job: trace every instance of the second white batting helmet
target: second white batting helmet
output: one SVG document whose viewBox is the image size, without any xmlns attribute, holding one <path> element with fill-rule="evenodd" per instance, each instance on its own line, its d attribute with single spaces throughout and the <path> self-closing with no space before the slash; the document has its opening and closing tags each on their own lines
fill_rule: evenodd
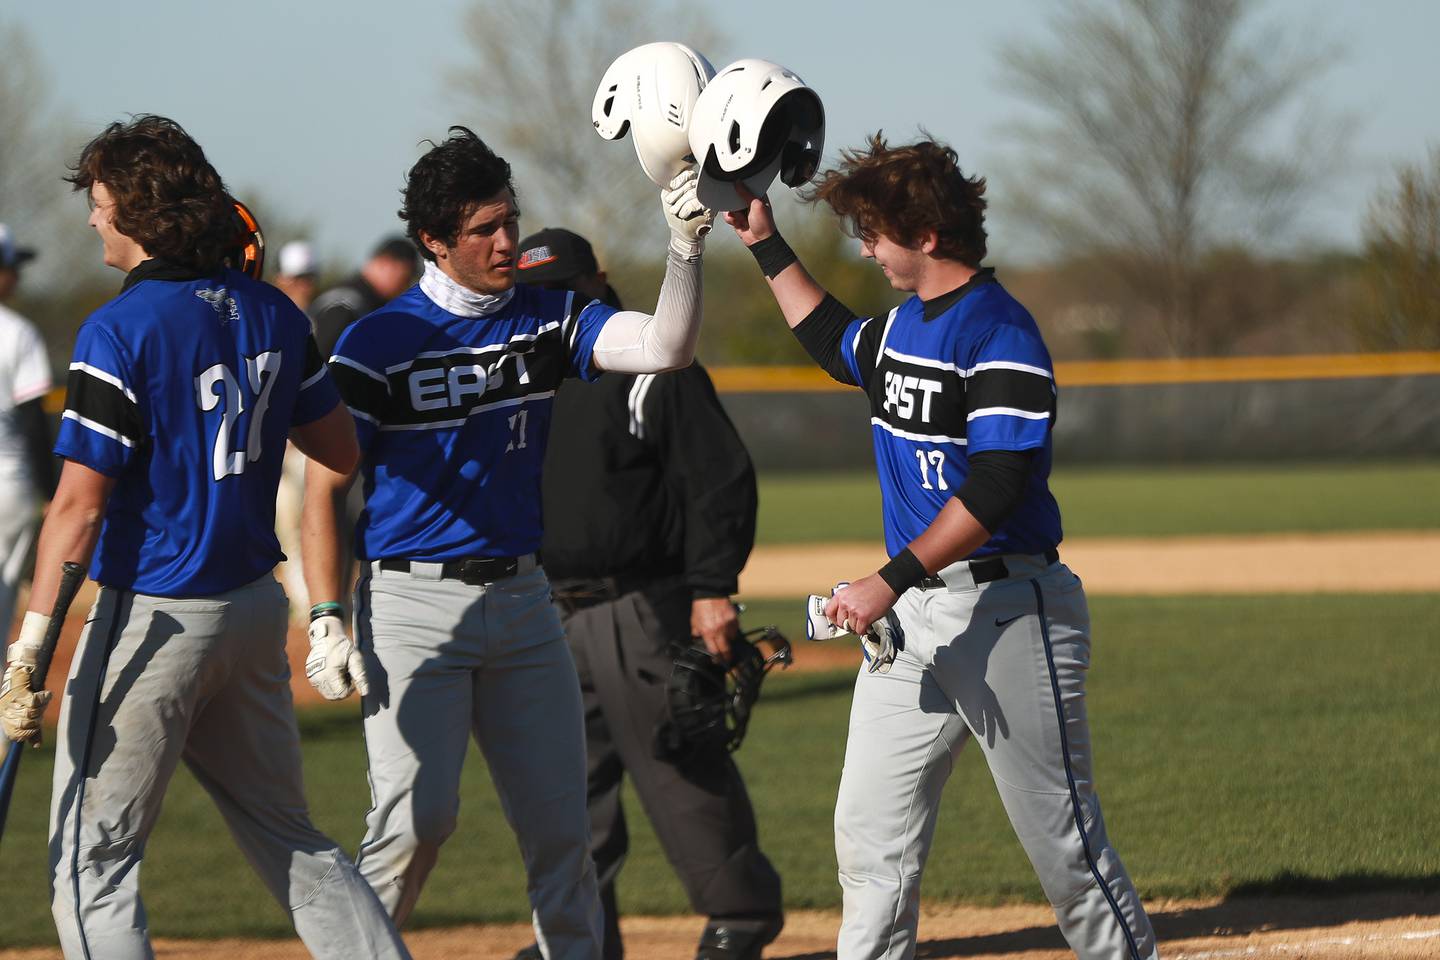
<svg viewBox="0 0 1440 960">
<path fill-rule="evenodd" d="M 638 158 L 646 175 L 659 186 L 666 187 L 676 175 L 693 163 L 687 133 L 693 109 L 704 86 L 715 73 L 706 57 L 682 43 L 658 42 L 635 47 L 618 57 L 604 73 L 592 104 L 592 119 L 597 132 L 606 139 L 619 140 L 630 131 Z"/>
<path fill-rule="evenodd" d="M 702 203 L 717 211 L 736 210 L 745 206 L 733 186 L 739 180 L 755 195 L 762 195 L 777 175 L 788 186 L 799 186 L 815 175 L 823 148 L 825 122 L 822 101 L 794 72 L 774 62 L 744 58 L 720 70 L 702 91 L 689 128 L 690 150 L 699 163 L 698 196 Z"/>
</svg>

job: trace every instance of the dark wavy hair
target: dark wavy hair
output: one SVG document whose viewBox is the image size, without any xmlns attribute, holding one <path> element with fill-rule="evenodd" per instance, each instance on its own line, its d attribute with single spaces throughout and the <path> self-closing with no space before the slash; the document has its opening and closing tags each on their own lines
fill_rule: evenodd
<svg viewBox="0 0 1440 960">
<path fill-rule="evenodd" d="M 452 247 L 456 243 L 461 226 L 476 206 L 506 189 L 514 193 L 511 166 L 468 128 L 459 125 L 448 128 L 449 137 L 442 143 L 434 145 L 416 162 L 407 175 L 403 206 L 397 215 L 406 223 L 409 238 L 426 259 L 433 261 L 435 257 L 425 246 L 420 235 L 422 231 Z"/>
<path fill-rule="evenodd" d="M 149 255 L 207 274 L 220 268 L 235 242 L 234 208 L 221 178 L 198 145 L 174 120 L 154 115 L 137 115 L 128 123 L 113 122 L 83 148 L 66 179 L 76 191 L 89 190 L 96 181 L 104 184 L 115 201 L 114 227 L 121 233 L 140 244 Z"/>
<path fill-rule="evenodd" d="M 913 248 L 930 229 L 938 235 L 935 255 L 977 268 L 987 254 L 987 234 L 984 223 L 986 181 L 980 177 L 966 177 L 959 167 L 957 154 L 952 148 L 929 137 L 908 145 L 889 147 L 881 131 L 867 139 L 868 150 L 844 150 L 839 167 L 825 171 L 813 185 L 801 193 L 808 202 L 825 202 L 847 222 L 847 232 L 866 241 L 881 233 L 900 245 Z"/>
</svg>

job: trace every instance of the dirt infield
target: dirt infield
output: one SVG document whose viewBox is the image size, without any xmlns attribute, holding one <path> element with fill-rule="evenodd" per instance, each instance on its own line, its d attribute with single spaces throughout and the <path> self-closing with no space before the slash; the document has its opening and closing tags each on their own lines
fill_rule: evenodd
<svg viewBox="0 0 1440 960">
<path fill-rule="evenodd" d="M 1219 960 L 1230 957 L 1397 960 L 1435 956 L 1440 950 L 1440 895 L 1369 895 L 1341 900 L 1284 898 L 1220 902 L 1151 903 L 1150 910 L 1160 941 L 1160 953 L 1168 960 Z M 968 907 L 928 905 L 923 912 L 917 957 L 1011 960 L 1061 960 L 1072 956 L 1055 928 L 1051 910 L 1042 906 Z M 507 960 L 532 937 L 528 925 L 478 925 L 406 933 L 406 940 L 417 960 Z M 691 956 L 702 924 L 698 918 L 638 918 L 622 920 L 629 960 L 681 960 Z M 297 941 L 160 941 L 156 945 L 159 960 L 301 960 L 309 956 Z M 795 960 L 834 959 L 839 916 L 834 912 L 806 911 L 791 914 L 780 938 L 765 952 L 768 958 Z M 57 949 L 0 951 L 0 960 L 57 960 Z"/>
<path fill-rule="evenodd" d="M 1335 592 L 1440 592 L 1440 532 L 1384 532 L 1335 534 L 1133 539 L 1085 539 L 1065 542 L 1061 556 L 1082 576 L 1090 595 L 1241 594 Z M 795 598 L 877 567 L 886 560 L 882 548 L 873 542 L 757 547 L 740 579 L 742 598 Z M 844 646 L 810 645 L 797 660 L 796 669 L 830 669 L 855 663 L 854 650 Z M 320 698 L 304 679 L 303 661 L 308 645 L 302 628 L 292 628 L 289 644 L 295 699 L 303 704 Z M 59 691 L 83 621 L 73 614 L 68 621 L 46 687 Z M 76 611 L 88 609 L 94 598 L 94 585 L 88 582 L 73 606 Z M 1338 562 L 1340 558 L 1367 558 L 1366 563 Z"/>
<path fill-rule="evenodd" d="M 1083 578 L 1089 595 L 1245 594 L 1335 592 L 1440 592 L 1440 532 L 1351 533 L 1153 538 L 1090 538 L 1064 541 L 1061 557 Z M 881 544 L 867 542 L 758 547 L 740 578 L 741 595 L 753 597 L 793 597 L 823 591 L 835 582 L 875 570 L 887 560 Z M 1364 557 L 1365 563 L 1349 562 Z"/>
</svg>

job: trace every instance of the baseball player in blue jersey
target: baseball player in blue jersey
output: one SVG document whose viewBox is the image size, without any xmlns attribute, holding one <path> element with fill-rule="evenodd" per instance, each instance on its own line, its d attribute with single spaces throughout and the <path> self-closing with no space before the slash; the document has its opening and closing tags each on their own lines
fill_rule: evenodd
<svg viewBox="0 0 1440 960">
<path fill-rule="evenodd" d="M 847 222 L 894 286 L 915 295 L 883 317 L 858 318 L 817 285 L 777 232 L 766 201 L 756 198 L 726 218 L 756 257 L 791 329 L 807 350 L 837 381 L 862 388 L 868 395 L 890 563 L 834 593 L 824 611 L 830 622 L 864 636 L 865 662 L 858 674 L 835 822 L 837 859 L 845 906 L 837 953 L 842 960 L 915 956 L 921 876 L 935 828 L 941 792 L 962 747 L 973 737 L 986 758 L 1004 805 L 1071 947 L 1081 958 L 1153 958 L 1156 940 L 1139 898 L 1107 836 L 1094 785 L 1084 690 L 1090 652 L 1088 612 L 1081 583 L 1059 560 L 1060 514 L 1048 487 L 1056 396 L 1051 360 L 1032 317 L 981 264 L 986 252 L 984 181 L 961 173 L 953 149 L 929 140 L 891 149 L 878 135 L 820 178 L 807 199 L 825 201 Z"/>
<path fill-rule="evenodd" d="M 20 637 L 8 652 L 2 719 L 7 737 L 37 741 L 48 692 L 30 690 L 29 679 L 57 590 L 62 561 L 88 562 L 100 589 L 74 658 L 61 710 L 51 816 L 52 907 L 64 955 L 71 960 L 152 958 L 139 886 L 140 860 L 171 776 L 182 759 L 216 802 L 238 843 L 315 957 L 409 957 L 381 905 L 345 854 L 308 820 L 285 650 L 288 603 L 270 571 L 283 558 L 273 531 L 275 497 L 287 435 L 309 456 L 333 469 L 347 470 L 358 458 L 352 422 L 314 345 L 305 316 L 280 292 L 226 267 L 223 258 L 233 238 L 232 203 L 200 148 L 179 126 L 162 117 L 144 116 L 110 126 L 82 151 L 69 182 L 89 193 L 106 263 L 127 273 L 121 293 L 89 317 L 78 332 L 56 451 L 66 462 L 41 534 L 32 594 Z"/>
<path fill-rule="evenodd" d="M 592 379 L 603 371 L 654 372 L 685 366 L 692 358 L 700 320 L 701 238 L 713 219 L 694 196 L 694 171 L 681 173 L 661 197 L 672 236 L 655 315 L 615 309 L 568 292 L 515 284 L 519 212 L 509 165 L 464 127 L 455 127 L 410 170 L 401 215 L 426 262 L 419 284 L 346 330 L 329 362 L 342 396 L 357 419 L 365 500 L 355 541 L 363 572 L 354 592 L 355 644 L 346 636 L 341 618 L 337 511 L 353 478 L 312 464 L 307 472 L 303 567 L 313 600 L 309 678 L 327 698 L 361 692 L 373 803 L 357 864 L 399 924 L 404 922 L 457 819 L 459 779 L 469 734 L 485 753 L 504 811 L 519 840 L 540 949 L 548 959 L 597 960 L 601 955 L 601 913 L 588 840 L 583 712 L 577 677 L 538 555 L 542 535 L 540 481 L 554 392 L 564 377 Z"/>
</svg>

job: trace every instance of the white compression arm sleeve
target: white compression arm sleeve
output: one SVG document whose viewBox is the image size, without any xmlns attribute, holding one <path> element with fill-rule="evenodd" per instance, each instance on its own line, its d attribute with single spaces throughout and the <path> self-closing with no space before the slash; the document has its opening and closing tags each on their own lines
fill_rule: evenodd
<svg viewBox="0 0 1440 960">
<path fill-rule="evenodd" d="M 635 311 L 620 311 L 610 317 L 597 337 L 593 353 L 595 366 L 603 370 L 621 373 L 656 373 L 685 367 L 693 360 L 701 318 L 701 265 L 699 257 L 687 258 L 672 250 L 667 253 L 666 270 L 653 316 Z"/>
</svg>

